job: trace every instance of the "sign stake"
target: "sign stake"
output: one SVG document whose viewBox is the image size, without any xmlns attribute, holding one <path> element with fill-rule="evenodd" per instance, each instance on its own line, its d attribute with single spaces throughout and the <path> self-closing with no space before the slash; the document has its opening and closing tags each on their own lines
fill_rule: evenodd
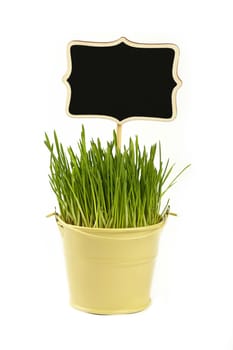
<svg viewBox="0 0 233 350">
<path fill-rule="evenodd" d="M 116 130 L 117 138 L 117 144 L 119 149 L 121 149 L 122 135 L 122 124 L 118 123 L 117 124 L 117 132 Z"/>
</svg>

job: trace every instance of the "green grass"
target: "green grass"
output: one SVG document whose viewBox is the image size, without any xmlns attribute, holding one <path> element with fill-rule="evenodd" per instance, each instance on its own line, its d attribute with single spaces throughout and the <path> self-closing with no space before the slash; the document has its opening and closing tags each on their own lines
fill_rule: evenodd
<svg viewBox="0 0 233 350">
<path fill-rule="evenodd" d="M 182 170 L 170 180 L 174 165 L 170 165 L 169 159 L 164 163 L 162 159 L 161 143 L 152 145 L 148 154 L 145 147 L 140 152 L 138 137 L 134 141 L 130 138 L 128 147 L 124 146 L 122 151 L 118 148 L 116 135 L 114 131 L 112 141 L 108 142 L 106 148 L 103 148 L 99 139 L 91 141 L 90 148 L 87 150 L 84 127 L 82 127 L 81 137 L 78 143 L 78 153 L 69 146 L 65 152 L 63 145 L 59 141 L 55 130 L 53 143 L 45 133 L 45 143 L 50 153 L 50 171 L 49 178 L 51 187 L 57 198 L 61 217 L 66 223 L 80 226 L 106 228 L 121 228 L 138 227 L 155 224 L 161 221 L 169 212 L 169 199 L 162 208 L 162 200 L 165 194 L 175 183 L 178 178 L 188 166 Z"/>
</svg>

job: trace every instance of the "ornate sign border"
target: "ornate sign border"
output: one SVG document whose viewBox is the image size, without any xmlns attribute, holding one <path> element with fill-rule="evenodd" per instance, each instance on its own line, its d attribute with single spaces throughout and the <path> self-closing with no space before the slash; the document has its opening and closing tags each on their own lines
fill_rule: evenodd
<svg viewBox="0 0 233 350">
<path fill-rule="evenodd" d="M 124 123 L 128 121 L 134 120 L 167 121 L 171 121 L 175 119 L 177 113 L 176 96 L 178 90 L 182 84 L 177 72 L 178 68 L 179 53 L 179 49 L 177 45 L 173 44 L 155 44 L 149 43 L 149 44 L 133 42 L 124 37 L 122 37 L 114 41 L 108 42 L 98 42 L 76 41 L 72 41 L 68 44 L 67 48 L 68 68 L 66 73 L 63 78 L 63 82 L 64 82 L 67 88 L 66 111 L 67 115 L 74 118 L 92 118 L 94 117 L 108 119 L 115 121 L 118 125 L 122 125 Z M 125 118 L 121 121 L 116 118 L 112 116 L 91 114 L 93 115 L 76 114 L 72 114 L 69 112 L 69 108 L 71 97 L 71 87 L 68 80 L 72 72 L 71 47 L 77 45 L 97 47 L 108 47 L 115 46 L 120 44 L 123 43 L 129 46 L 139 48 L 169 48 L 174 50 L 174 59 L 172 69 L 172 76 L 176 84 L 172 91 L 171 97 L 172 107 L 172 116 L 169 118 L 165 118 L 141 116 L 134 116 Z"/>
</svg>

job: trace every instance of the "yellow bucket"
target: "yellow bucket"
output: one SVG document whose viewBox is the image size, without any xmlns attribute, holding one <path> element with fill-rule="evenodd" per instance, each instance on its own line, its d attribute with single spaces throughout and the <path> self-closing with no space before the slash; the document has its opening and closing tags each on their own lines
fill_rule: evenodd
<svg viewBox="0 0 233 350">
<path fill-rule="evenodd" d="M 70 225 L 65 223 L 57 216 L 57 223 L 63 238 L 65 255 L 70 293 L 70 302 L 72 306 L 83 311 L 96 314 L 111 314 L 132 313 L 140 311 L 146 308 L 150 303 L 150 293 L 154 264 L 157 253 L 160 234 L 165 222 L 150 226 L 124 229 L 89 228 Z"/>
</svg>

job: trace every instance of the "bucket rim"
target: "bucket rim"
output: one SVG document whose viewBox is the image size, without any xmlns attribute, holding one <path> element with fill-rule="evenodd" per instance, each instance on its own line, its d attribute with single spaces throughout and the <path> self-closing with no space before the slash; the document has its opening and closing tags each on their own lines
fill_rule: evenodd
<svg viewBox="0 0 233 350">
<path fill-rule="evenodd" d="M 164 226 L 168 217 L 166 215 L 159 223 L 152 225 L 142 226 L 138 227 L 122 228 L 98 228 L 82 226 L 68 224 L 62 220 L 60 216 L 57 214 L 55 215 L 57 224 L 60 230 L 68 229 L 74 231 L 87 235 L 97 237 L 102 237 L 112 239 L 112 238 L 129 239 L 137 238 L 154 234 L 156 231 L 160 231 Z"/>
</svg>

